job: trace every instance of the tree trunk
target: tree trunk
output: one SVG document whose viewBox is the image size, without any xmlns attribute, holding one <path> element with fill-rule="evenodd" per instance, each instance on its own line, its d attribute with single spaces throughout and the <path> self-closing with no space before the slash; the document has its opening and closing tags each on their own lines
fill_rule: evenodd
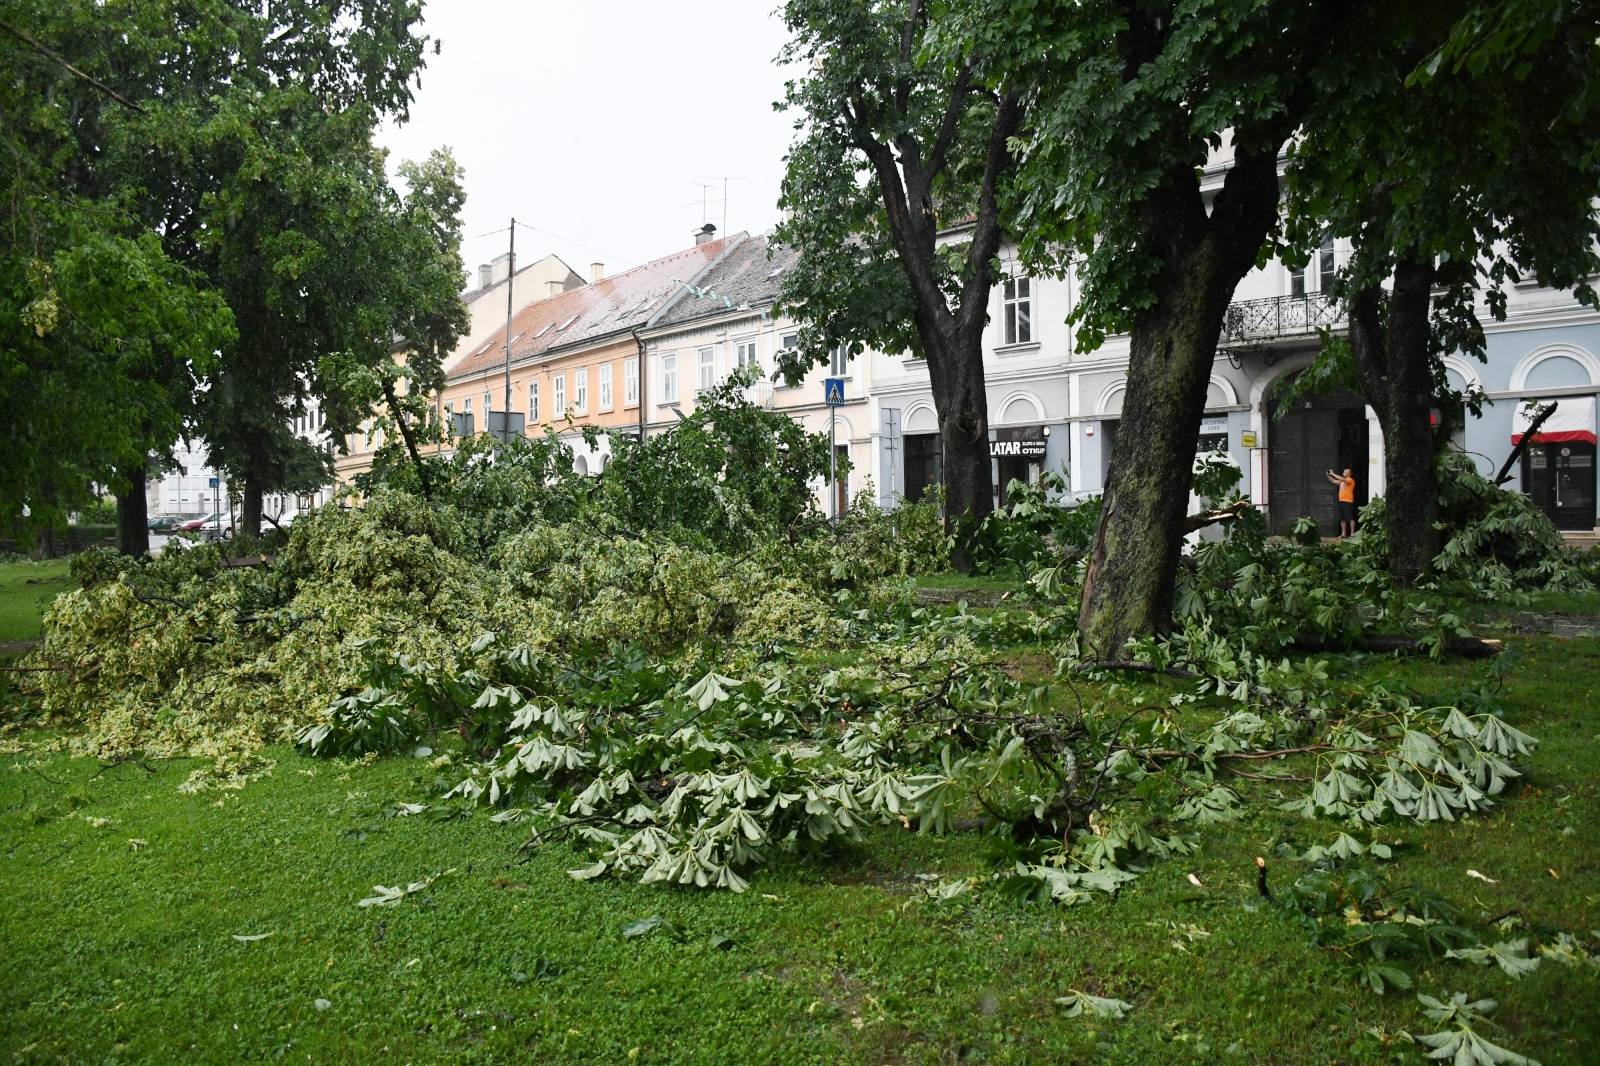
<svg viewBox="0 0 1600 1066">
<path fill-rule="evenodd" d="M 961 573 L 971 570 L 970 542 L 978 524 L 993 510 L 994 486 L 988 438 L 987 397 L 982 366 L 981 334 L 974 337 L 977 353 L 958 352 L 960 341 L 951 344 L 952 351 L 935 372 L 930 361 L 930 382 L 939 416 L 943 479 L 946 495 L 944 516 L 946 532 L 955 537 L 950 565 Z"/>
<path fill-rule="evenodd" d="M 1208 314 L 1181 297 L 1160 300 L 1161 312 L 1143 316 L 1132 333 L 1126 395 L 1098 527 L 1086 571 L 1079 625 L 1084 655 L 1095 658 L 1116 658 L 1131 637 L 1166 631 L 1170 625 L 1175 579 L 1186 525 L 1195 449 L 1225 303 Z"/>
<path fill-rule="evenodd" d="M 1425 573 L 1438 549 L 1438 486 L 1435 464 L 1436 440 L 1430 421 L 1430 405 L 1434 395 L 1428 315 L 1434 271 L 1432 263 L 1418 256 L 1402 256 L 1395 266 L 1392 296 L 1375 286 L 1360 291 L 1352 301 L 1349 332 L 1352 357 L 1365 397 L 1377 413 L 1383 434 L 1389 571 L 1395 581 L 1409 585 Z M 1387 300 L 1387 315 L 1380 312 Z"/>
<path fill-rule="evenodd" d="M 1426 398 L 1421 402 L 1397 395 L 1380 415 L 1384 438 L 1386 511 L 1388 515 L 1388 563 L 1392 578 L 1403 584 L 1411 584 L 1427 570 L 1438 550 L 1438 491 L 1434 443 Z"/>
<path fill-rule="evenodd" d="M 1087 658 L 1118 659 L 1130 638 L 1165 632 L 1169 628 L 1199 429 L 1223 318 L 1237 284 L 1253 266 L 1261 244 L 1276 223 L 1279 202 L 1276 145 L 1282 141 L 1274 135 L 1250 150 L 1238 149 L 1234 163 L 1208 210 L 1192 173 L 1173 171 L 1162 185 L 1147 193 L 1141 226 L 1162 265 L 1154 283 L 1154 303 L 1134 316 L 1124 404 L 1099 521 L 1086 570 L 1079 620 L 1081 651 Z"/>
<path fill-rule="evenodd" d="M 244 489 L 242 495 L 242 505 L 234 535 L 259 539 L 263 509 L 263 492 L 259 478 L 253 474 L 247 474 L 244 480 Z M 223 523 L 219 515 L 219 526 Z"/>
<path fill-rule="evenodd" d="M 148 554 L 149 548 L 148 519 L 148 504 L 146 494 L 146 483 L 147 464 L 141 463 L 122 472 L 129 481 L 127 488 L 116 496 L 118 531 L 118 549 L 120 553 L 136 557 Z"/>
</svg>

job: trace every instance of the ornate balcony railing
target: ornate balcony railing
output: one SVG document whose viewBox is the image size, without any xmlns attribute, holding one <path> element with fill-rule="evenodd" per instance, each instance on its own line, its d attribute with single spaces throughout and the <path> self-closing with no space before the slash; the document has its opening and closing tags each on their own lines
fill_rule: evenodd
<svg viewBox="0 0 1600 1066">
<path fill-rule="evenodd" d="M 1337 302 L 1325 294 L 1310 293 L 1297 296 L 1293 295 L 1232 302 L 1225 313 L 1222 335 L 1224 341 L 1244 342 L 1313 334 L 1323 328 L 1334 326 L 1343 319 L 1342 310 Z"/>
</svg>

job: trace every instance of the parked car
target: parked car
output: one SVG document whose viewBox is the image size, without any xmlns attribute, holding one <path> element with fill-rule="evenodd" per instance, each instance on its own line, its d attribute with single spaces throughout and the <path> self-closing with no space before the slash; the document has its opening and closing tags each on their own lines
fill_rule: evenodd
<svg viewBox="0 0 1600 1066">
<path fill-rule="evenodd" d="M 232 537 L 235 532 L 232 515 L 222 514 L 208 517 L 199 530 L 202 536 L 208 540 L 220 540 Z"/>
<path fill-rule="evenodd" d="M 216 520 L 217 516 L 215 512 L 190 519 L 181 523 L 178 527 L 179 531 L 190 532 L 200 532 L 205 525 Z"/>
<path fill-rule="evenodd" d="M 168 534 L 177 531 L 185 519 L 179 516 L 169 515 L 162 515 L 150 518 L 147 524 L 148 531 L 155 533 Z"/>
</svg>

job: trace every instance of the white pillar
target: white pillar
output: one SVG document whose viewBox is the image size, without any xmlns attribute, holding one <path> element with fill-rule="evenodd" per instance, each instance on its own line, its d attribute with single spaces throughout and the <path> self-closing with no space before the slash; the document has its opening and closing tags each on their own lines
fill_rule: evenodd
<svg viewBox="0 0 1600 1066">
<path fill-rule="evenodd" d="M 1374 409 L 1368 405 L 1365 409 L 1368 429 L 1368 454 L 1367 491 L 1369 500 L 1385 493 L 1385 471 L 1383 437 L 1380 423 Z"/>
</svg>

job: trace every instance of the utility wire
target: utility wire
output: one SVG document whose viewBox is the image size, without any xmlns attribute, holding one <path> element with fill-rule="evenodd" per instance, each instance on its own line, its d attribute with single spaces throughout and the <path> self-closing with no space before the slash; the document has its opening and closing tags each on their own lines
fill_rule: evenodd
<svg viewBox="0 0 1600 1066">
<path fill-rule="evenodd" d="M 507 226 L 468 237 L 462 238 L 462 242 L 473 241 L 507 232 L 511 227 Z"/>
</svg>

